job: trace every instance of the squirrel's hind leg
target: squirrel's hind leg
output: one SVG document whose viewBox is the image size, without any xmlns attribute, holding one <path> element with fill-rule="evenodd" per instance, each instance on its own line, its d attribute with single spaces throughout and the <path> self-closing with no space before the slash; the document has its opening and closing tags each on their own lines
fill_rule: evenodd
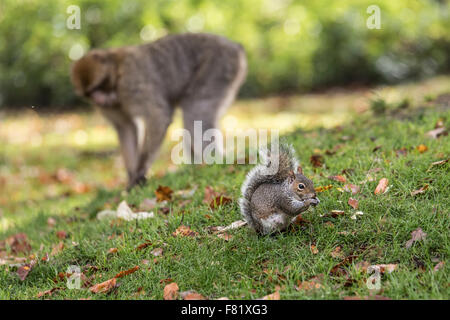
<svg viewBox="0 0 450 320">
<path fill-rule="evenodd" d="M 291 222 L 291 217 L 281 212 L 277 213 L 274 213 L 269 216 L 266 218 L 261 218 L 260 220 L 262 228 L 261 233 L 261 234 L 265 235 L 285 230 Z"/>
</svg>

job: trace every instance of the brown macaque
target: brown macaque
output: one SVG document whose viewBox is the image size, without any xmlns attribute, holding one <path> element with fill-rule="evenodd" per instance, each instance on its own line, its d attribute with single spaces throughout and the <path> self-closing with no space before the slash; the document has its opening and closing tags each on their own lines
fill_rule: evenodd
<svg viewBox="0 0 450 320">
<path fill-rule="evenodd" d="M 96 49 L 89 52 L 72 66 L 72 81 L 77 94 L 88 99 L 98 107 L 102 113 L 113 125 L 117 131 L 129 180 L 127 184 L 129 188 L 146 181 L 145 176 L 148 169 L 154 159 L 170 123 L 176 106 L 180 106 L 183 112 L 184 126 L 194 138 L 194 121 L 202 121 L 203 131 L 217 127 L 218 118 L 233 101 L 247 74 L 246 56 L 242 46 L 223 37 L 209 34 L 189 34 L 170 35 L 148 44 L 111 49 Z M 200 140 L 203 148 L 205 144 Z"/>
</svg>

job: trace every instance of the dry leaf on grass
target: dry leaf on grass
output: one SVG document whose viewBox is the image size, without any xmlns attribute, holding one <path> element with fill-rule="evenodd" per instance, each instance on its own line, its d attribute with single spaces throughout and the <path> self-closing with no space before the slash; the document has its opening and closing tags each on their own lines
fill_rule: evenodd
<svg viewBox="0 0 450 320">
<path fill-rule="evenodd" d="M 343 188 L 345 192 L 350 192 L 354 195 L 355 195 L 360 192 L 360 187 L 356 185 L 352 184 L 345 184 Z"/>
<path fill-rule="evenodd" d="M 210 204 L 213 199 L 220 195 L 220 193 L 215 191 L 214 190 L 211 186 L 206 186 L 205 189 L 204 193 L 204 197 L 203 202 L 207 204 Z"/>
<path fill-rule="evenodd" d="M 328 179 L 333 180 L 339 182 L 345 183 L 346 182 L 346 178 L 344 176 L 340 175 L 336 175 L 332 176 L 328 176 Z"/>
<path fill-rule="evenodd" d="M 64 248 L 64 243 L 62 242 L 57 243 L 59 244 L 54 245 L 50 254 L 52 256 L 58 255 Z"/>
<path fill-rule="evenodd" d="M 374 194 L 380 194 L 385 193 L 389 183 L 389 180 L 386 178 L 381 178 L 374 192 Z"/>
<path fill-rule="evenodd" d="M 163 294 L 164 300 L 176 300 L 178 297 L 178 293 L 179 289 L 178 285 L 174 282 L 168 284 L 164 287 L 164 291 Z"/>
<path fill-rule="evenodd" d="M 67 238 L 68 235 L 67 232 L 66 232 L 62 230 L 58 231 L 57 230 L 56 235 L 57 237 L 62 240 L 66 238 Z"/>
<path fill-rule="evenodd" d="M 341 210 L 331 210 L 330 212 L 320 216 L 323 217 L 330 217 L 335 218 L 337 217 L 345 214 L 345 211 Z"/>
<path fill-rule="evenodd" d="M 22 281 L 24 281 L 28 275 L 37 263 L 36 260 L 32 260 L 30 263 L 19 267 L 17 271 L 17 274 Z"/>
<path fill-rule="evenodd" d="M 42 292 L 40 292 L 37 294 L 37 298 L 39 298 L 43 296 L 47 296 L 46 295 L 50 296 L 54 293 L 53 292 L 63 289 L 63 288 L 56 287 Z"/>
<path fill-rule="evenodd" d="M 108 255 L 113 254 L 118 252 L 118 249 L 116 248 L 110 248 L 107 253 Z"/>
<path fill-rule="evenodd" d="M 426 238 L 427 234 L 425 232 L 424 233 L 420 227 L 419 227 L 411 233 L 411 239 L 406 242 L 405 246 L 406 248 L 410 248 L 414 242 L 418 241 L 423 240 Z"/>
<path fill-rule="evenodd" d="M 192 230 L 187 226 L 181 225 L 183 226 L 178 227 L 172 234 L 174 236 L 182 236 L 195 237 L 199 235 L 198 233 Z"/>
<path fill-rule="evenodd" d="M 357 199 L 349 198 L 348 203 L 352 208 L 356 210 L 357 208 L 358 210 L 359 203 Z"/>
<path fill-rule="evenodd" d="M 143 243 L 137 246 L 136 249 L 137 250 L 139 251 L 144 249 L 153 244 L 151 242 L 147 240 L 148 241 L 146 241 Z"/>
<path fill-rule="evenodd" d="M 317 245 L 312 244 L 310 247 L 311 253 L 315 255 L 316 253 L 317 255 L 319 251 L 318 250 L 316 246 Z"/>
<path fill-rule="evenodd" d="M 111 279 L 110 279 L 98 284 L 91 286 L 89 289 L 91 292 L 96 294 L 99 293 L 107 293 L 109 292 L 117 286 L 116 278 L 115 277 Z"/>
<path fill-rule="evenodd" d="M 343 252 L 340 250 L 343 249 L 339 246 L 338 246 L 329 254 L 334 258 L 342 258 L 343 256 Z"/>
<path fill-rule="evenodd" d="M 207 300 L 205 297 L 200 294 L 196 292 L 191 290 L 192 291 L 188 291 L 180 292 L 180 297 L 184 300 Z"/>
<path fill-rule="evenodd" d="M 421 144 L 417 146 L 416 149 L 419 153 L 423 153 L 427 151 L 428 149 L 428 147 L 426 145 L 422 144 Z"/>
<path fill-rule="evenodd" d="M 225 240 L 226 241 L 228 241 L 232 239 L 232 235 L 231 235 L 227 233 L 218 233 L 217 236 L 218 237 Z"/>
<path fill-rule="evenodd" d="M 24 233 L 19 233 L 9 237 L 4 241 L 10 246 L 12 253 L 16 254 L 21 253 L 27 253 L 31 251 L 31 246 L 28 241 L 27 235 Z"/>
<path fill-rule="evenodd" d="M 211 201 L 210 205 L 209 205 L 211 209 L 217 209 L 218 207 L 226 205 L 232 202 L 232 199 L 222 195 L 216 197 Z"/>
<path fill-rule="evenodd" d="M 140 269 L 139 266 L 136 266 L 132 268 L 124 271 L 122 271 L 116 274 L 115 278 L 121 278 L 128 275 L 133 273 L 139 270 Z"/>
<path fill-rule="evenodd" d="M 156 198 L 158 202 L 161 202 L 165 200 L 170 201 L 172 197 L 173 190 L 169 187 L 167 186 L 163 186 L 159 185 L 159 186 L 155 192 Z"/>
<path fill-rule="evenodd" d="M 313 166 L 317 168 L 322 167 L 324 161 L 324 157 L 322 155 L 318 154 L 314 154 L 310 157 L 310 161 Z"/>
<path fill-rule="evenodd" d="M 322 287 L 322 285 L 321 283 L 323 278 L 323 274 L 322 274 L 313 277 L 307 281 L 303 281 L 298 280 L 297 285 L 295 288 L 297 291 L 303 290 L 307 291 L 315 289 L 318 289 Z"/>
<path fill-rule="evenodd" d="M 444 127 L 439 127 L 437 128 L 427 132 L 426 135 L 427 136 L 431 138 L 436 139 L 440 137 L 441 136 L 446 135 L 448 134 L 446 128 Z"/>
<path fill-rule="evenodd" d="M 328 185 L 326 186 L 320 186 L 315 188 L 315 191 L 319 193 L 319 192 L 323 192 L 327 190 L 332 189 L 333 187 L 332 185 Z"/>
<path fill-rule="evenodd" d="M 431 163 L 430 168 L 431 169 L 432 167 L 442 165 L 449 162 L 449 159 L 445 159 L 443 160 L 442 160 Z"/>
<path fill-rule="evenodd" d="M 158 256 L 161 256 L 163 253 L 163 249 L 161 248 L 157 248 L 153 250 L 152 249 L 151 254 L 156 257 Z"/>
<path fill-rule="evenodd" d="M 416 196 L 416 195 L 424 193 L 428 188 L 429 186 L 430 185 L 426 184 L 419 189 L 415 190 L 411 192 L 411 196 Z"/>
</svg>

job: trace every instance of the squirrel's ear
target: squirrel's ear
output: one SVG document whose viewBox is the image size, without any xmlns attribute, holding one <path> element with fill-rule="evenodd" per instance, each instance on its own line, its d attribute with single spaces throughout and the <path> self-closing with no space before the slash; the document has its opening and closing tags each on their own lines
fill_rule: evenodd
<svg viewBox="0 0 450 320">
<path fill-rule="evenodd" d="M 290 170 L 292 171 L 289 171 L 289 175 L 288 180 L 289 178 L 289 183 L 292 183 L 295 179 L 295 175 L 294 171 Z"/>
<path fill-rule="evenodd" d="M 299 174 L 303 174 L 303 170 L 301 166 L 298 166 L 297 169 L 297 173 Z"/>
</svg>

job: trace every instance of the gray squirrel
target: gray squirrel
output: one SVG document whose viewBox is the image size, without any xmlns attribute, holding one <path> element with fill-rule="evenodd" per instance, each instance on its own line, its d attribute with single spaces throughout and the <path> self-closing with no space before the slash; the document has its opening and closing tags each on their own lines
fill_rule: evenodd
<svg viewBox="0 0 450 320">
<path fill-rule="evenodd" d="M 259 234 L 264 235 L 272 233 L 286 229 L 296 216 L 307 209 L 311 206 L 316 206 L 320 202 L 316 195 L 312 181 L 303 175 L 302 168 L 299 166 L 292 146 L 285 144 L 280 144 L 278 148 L 279 152 L 271 156 L 270 152 L 264 150 L 260 150 L 260 155 L 263 159 L 262 163 L 254 167 L 248 174 L 241 188 L 242 196 L 240 200 L 240 205 L 241 213 L 247 224 Z M 278 163 L 278 167 L 275 173 L 271 165 L 274 159 L 270 157 L 277 157 Z"/>
</svg>

